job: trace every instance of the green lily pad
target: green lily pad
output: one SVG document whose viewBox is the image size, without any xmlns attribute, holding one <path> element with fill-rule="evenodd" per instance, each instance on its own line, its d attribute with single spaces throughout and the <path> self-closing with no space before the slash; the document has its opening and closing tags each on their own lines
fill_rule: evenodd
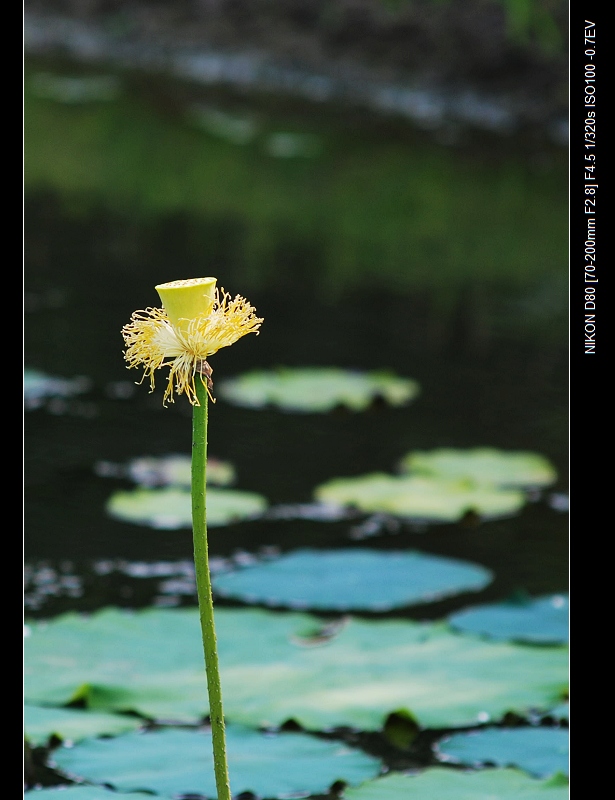
<svg viewBox="0 0 615 800">
<path fill-rule="evenodd" d="M 261 609 L 217 608 L 216 623 L 226 715 L 230 721 L 255 726 L 278 726 L 292 717 L 309 730 L 348 725 L 365 730 L 379 730 L 390 712 L 406 708 L 425 727 L 458 727 L 501 718 L 509 710 L 521 715 L 554 707 L 567 689 L 568 652 L 566 647 L 538 648 L 485 640 L 452 632 L 445 623 L 418 623 L 406 620 L 348 620 L 335 635 L 322 640 L 312 634 L 322 628 L 322 620 L 300 613 L 275 613 Z M 92 710 L 117 711 L 134 710 L 153 718 L 197 721 L 208 712 L 198 609 L 185 608 L 126 612 L 110 608 L 87 617 L 69 613 L 49 622 L 33 622 L 24 643 L 24 699 L 31 704 L 61 705 L 80 698 Z"/>
<path fill-rule="evenodd" d="M 493 764 L 497 766 L 515 766 L 537 777 L 548 777 L 557 773 L 568 774 L 569 745 L 569 734 L 567 729 L 541 727 L 501 728 L 493 728 L 456 734 L 441 741 L 436 748 L 438 757 L 442 760 L 474 766 Z"/>
<path fill-rule="evenodd" d="M 245 145 L 250 143 L 258 133 L 258 124 L 256 120 L 248 116 L 233 115 L 212 106 L 193 104 L 188 111 L 188 119 L 211 135 L 237 145 Z"/>
<path fill-rule="evenodd" d="M 156 457 L 142 457 L 134 459 L 128 463 L 126 470 L 127 476 L 136 483 L 145 488 L 164 486 L 191 488 L 191 456 L 182 454 L 171 454 L 166 456 Z M 209 457 L 207 461 L 207 483 L 219 486 L 228 486 L 234 484 L 236 477 L 235 469 L 231 463 Z"/>
<path fill-rule="evenodd" d="M 113 75 L 80 76 L 68 76 L 49 73 L 38 73 L 31 78 L 30 85 L 31 91 L 38 97 L 70 105 L 76 105 L 93 102 L 102 102 L 114 100 L 118 95 L 120 88 L 119 80 Z"/>
<path fill-rule="evenodd" d="M 107 514 L 117 519 L 158 529 L 171 529 L 192 528 L 191 495 L 189 490 L 176 487 L 166 487 L 157 489 L 139 489 L 131 491 L 118 491 L 111 496 L 106 505 Z M 207 504 L 207 523 L 209 527 L 222 526 L 258 517 L 268 508 L 267 500 L 259 494 L 231 489 L 217 488 L 208 488 L 206 500 Z"/>
<path fill-rule="evenodd" d="M 273 371 L 254 371 L 220 382 L 219 395 L 232 404 L 258 409 L 271 405 L 285 411 L 304 413 L 326 413 L 341 405 L 353 411 L 365 411 L 377 397 L 394 406 L 404 406 L 419 394 L 419 386 L 415 381 L 383 371 L 373 372 L 362 372 L 332 368 L 289 368 L 281 367 Z"/>
<path fill-rule="evenodd" d="M 167 729 L 161 731 L 120 736 L 112 739 L 91 739 L 70 748 L 62 748 L 54 753 L 54 762 L 65 772 L 95 782 L 108 783 L 122 791 L 145 789 L 167 797 L 175 797 L 180 794 L 199 793 L 211 797 L 217 797 L 213 768 L 211 732 L 200 730 Z M 338 742 L 325 740 L 301 733 L 263 733 L 228 724 L 226 731 L 229 772 L 234 794 L 250 791 L 262 797 L 286 797 L 299 794 L 325 793 L 333 782 L 342 780 L 352 785 L 360 783 L 379 774 L 382 762 L 375 758 Z"/>
<path fill-rule="evenodd" d="M 142 724 L 137 718 L 124 715 L 69 709 L 31 706 L 27 704 L 24 708 L 24 716 L 25 736 L 33 746 L 38 746 L 46 743 L 52 734 L 66 740 L 74 741 L 93 736 L 118 734 L 136 730 Z"/>
<path fill-rule="evenodd" d="M 353 507 L 365 512 L 382 512 L 405 518 L 439 522 L 456 522 L 467 512 L 472 511 L 487 519 L 515 514 L 525 505 L 526 499 L 522 491 L 483 485 L 476 485 L 465 480 L 446 480 L 426 477 L 394 476 L 379 472 L 356 477 L 332 479 L 316 488 L 314 492 L 315 499 L 327 505 L 342 507 Z"/>
<path fill-rule="evenodd" d="M 249 566 L 237 571 L 219 574 L 213 578 L 214 590 L 220 595 L 245 601 L 281 606 L 342 611 L 355 610 L 383 611 L 416 603 L 430 602 L 465 591 L 479 591 L 492 581 L 492 573 L 483 567 L 458 560 L 414 552 L 403 552 L 354 549 L 319 551 L 305 549 L 292 552 L 274 560 Z"/>
<path fill-rule="evenodd" d="M 492 448 L 479 448 L 467 450 L 446 448 L 429 451 L 411 451 L 401 461 L 402 470 L 413 475 L 453 480 L 457 479 L 470 480 L 479 484 L 489 484 L 505 487 L 544 487 L 554 483 L 557 478 L 557 472 L 551 463 L 543 456 L 533 452 L 509 452 Z"/>
<path fill-rule="evenodd" d="M 319 137 L 312 134 L 305 134 L 293 132 L 276 132 L 268 136 L 265 142 L 265 152 L 269 155 L 278 158 L 305 158 L 316 157 L 321 153 L 322 147 L 322 143 Z"/>
<path fill-rule="evenodd" d="M 566 782 L 537 780 L 520 771 L 513 769 L 492 769 L 475 772 L 470 772 L 434 767 L 426 770 L 418 775 L 406 775 L 399 773 L 393 773 L 373 781 L 367 782 L 359 787 L 345 790 L 343 796 L 344 800 L 433 800 L 569 800 L 569 788 Z"/>
<path fill-rule="evenodd" d="M 467 633 L 474 633 L 500 639 L 506 639 L 539 644 L 559 644 L 568 642 L 569 610 L 568 595 L 557 594 L 526 601 L 513 601 L 468 608 L 450 616 L 449 621 L 453 627 Z"/>
</svg>

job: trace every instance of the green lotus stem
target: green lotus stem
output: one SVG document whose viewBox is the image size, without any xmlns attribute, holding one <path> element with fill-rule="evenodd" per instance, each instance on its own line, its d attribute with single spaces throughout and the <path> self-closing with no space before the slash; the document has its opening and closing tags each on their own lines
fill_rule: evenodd
<svg viewBox="0 0 615 800">
<path fill-rule="evenodd" d="M 263 319 L 255 317 L 255 310 L 240 294 L 232 298 L 225 290 L 216 290 L 216 277 L 204 277 L 171 281 L 155 286 L 164 308 L 149 308 L 134 312 L 129 323 L 123 327 L 122 334 L 126 347 L 124 357 L 130 368 L 142 367 L 154 391 L 156 370 L 170 367 L 163 404 L 174 401 L 174 395 L 185 394 L 193 408 L 193 431 L 191 476 L 193 537 L 196 580 L 210 709 L 215 777 L 219 800 L 232 800 L 229 783 L 224 722 L 208 554 L 206 515 L 206 478 L 208 397 L 213 385 L 211 378 L 212 370 L 206 359 L 249 333 L 257 334 Z"/>
<path fill-rule="evenodd" d="M 193 537 L 197 592 L 208 688 L 213 747 L 214 768 L 218 800 L 232 800 L 229 781 L 224 720 L 215 627 L 211 581 L 209 566 L 206 518 L 206 480 L 208 397 L 206 387 L 198 377 L 195 383 L 199 405 L 193 405 L 193 427 L 191 477 Z"/>
</svg>

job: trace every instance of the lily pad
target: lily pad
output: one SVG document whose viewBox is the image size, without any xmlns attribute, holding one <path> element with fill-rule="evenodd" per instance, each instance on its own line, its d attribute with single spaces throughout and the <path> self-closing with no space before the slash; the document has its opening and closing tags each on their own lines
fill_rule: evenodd
<svg viewBox="0 0 615 800">
<path fill-rule="evenodd" d="M 159 529 L 171 529 L 192 528 L 191 495 L 189 490 L 176 487 L 165 487 L 157 489 L 139 489 L 132 491 L 118 491 L 111 496 L 106 505 L 106 509 L 110 516 L 120 520 Z M 210 527 L 221 526 L 256 518 L 264 512 L 268 505 L 267 500 L 259 494 L 231 489 L 217 488 L 208 488 L 206 500 L 207 504 L 207 522 Z"/>
<path fill-rule="evenodd" d="M 537 648 L 485 640 L 452 632 L 445 623 L 419 623 L 406 620 L 348 620 L 345 626 L 318 646 L 312 644 L 312 634 L 322 627 L 322 620 L 300 613 L 275 613 L 262 609 L 217 608 L 216 621 L 226 714 L 230 721 L 253 726 L 278 726 L 292 717 L 305 727 L 316 730 L 347 724 L 363 730 L 379 730 L 390 712 L 406 708 L 425 727 L 458 727 L 501 718 L 509 710 L 525 717 L 531 710 L 546 710 L 555 706 L 567 688 L 568 652 L 566 647 Z M 198 610 L 185 608 L 126 612 L 110 608 L 87 617 L 69 613 L 49 622 L 33 622 L 24 644 L 24 698 L 30 704 L 62 705 L 79 699 L 91 710 L 118 711 L 134 710 L 157 719 L 197 721 L 208 711 Z"/>
<path fill-rule="evenodd" d="M 112 739 L 90 739 L 70 748 L 59 749 L 54 754 L 54 761 L 66 773 L 79 776 L 90 781 L 110 784 L 121 791 L 148 790 L 166 797 L 175 797 L 181 794 L 196 793 L 217 797 L 213 768 L 211 732 L 200 730 L 169 729 L 160 731 L 120 736 Z M 352 785 L 360 783 L 379 774 L 382 763 L 377 759 L 339 742 L 325 740 L 301 733 L 263 733 L 229 724 L 226 729 L 229 770 L 234 794 L 250 791 L 262 797 L 286 797 L 298 794 L 326 793 L 332 783 L 342 780 Z"/>
<path fill-rule="evenodd" d="M 434 478 L 390 475 L 383 473 L 374 473 L 357 477 L 333 479 L 315 489 L 314 494 L 315 499 L 327 505 L 356 508 L 364 512 L 381 512 L 405 518 L 437 522 L 455 522 L 471 511 L 486 519 L 501 517 L 517 513 L 526 504 L 526 497 L 521 491 L 484 485 L 476 485 L 465 480 L 446 480 Z"/>
<path fill-rule="evenodd" d="M 323 551 L 305 549 L 289 553 L 277 559 L 252 565 L 237 571 L 219 574 L 213 580 L 214 590 L 220 595 L 246 601 L 288 607 L 343 611 L 354 610 L 385 611 L 410 604 L 430 602 L 466 591 L 479 591 L 492 581 L 492 573 L 483 567 L 463 561 L 420 553 L 355 549 Z"/>
<path fill-rule="evenodd" d="M 118 95 L 120 88 L 119 80 L 114 76 L 108 75 L 86 76 L 67 76 L 48 73 L 39 73 L 32 77 L 30 84 L 31 91 L 38 97 L 70 105 L 75 105 L 93 102 L 102 102 L 114 100 Z"/>
<path fill-rule="evenodd" d="M 92 736 L 107 735 L 113 735 L 135 730 L 141 725 L 141 721 L 134 717 L 123 715 L 72 709 L 41 707 L 26 705 L 24 709 L 24 716 L 25 736 L 33 746 L 38 746 L 46 743 L 51 735 L 56 735 L 66 740 L 75 741 Z"/>
<path fill-rule="evenodd" d="M 136 483 L 145 488 L 164 486 L 172 486 L 190 488 L 191 484 L 191 456 L 182 454 L 171 454 L 166 456 L 156 457 L 142 457 L 134 459 L 128 463 L 126 470 L 127 476 Z M 219 486 L 228 486 L 233 484 L 236 478 L 235 469 L 231 463 L 209 457 L 207 461 L 207 483 Z"/>
<path fill-rule="evenodd" d="M 318 136 L 311 134 L 305 134 L 290 132 L 276 132 L 268 136 L 265 142 L 265 150 L 268 155 L 278 158 L 306 158 L 315 157 L 319 155 L 322 149 L 322 142 Z"/>
<path fill-rule="evenodd" d="M 553 708 L 548 710 L 543 716 L 547 716 L 552 718 L 561 722 L 569 722 L 569 702 L 562 702 Z"/>
<path fill-rule="evenodd" d="M 256 409 L 271 406 L 290 412 L 309 413 L 326 413 L 341 405 L 353 411 L 365 411 L 378 397 L 393 406 L 402 406 L 414 399 L 420 393 L 417 381 L 399 377 L 389 372 L 363 372 L 330 368 L 289 368 L 281 367 L 273 371 L 253 371 L 219 383 L 220 396 L 233 404 Z"/>
<path fill-rule="evenodd" d="M 431 451 L 411 451 L 401 461 L 402 470 L 413 475 L 454 480 L 470 480 L 479 484 L 488 484 L 505 487 L 544 487 L 554 483 L 557 478 L 557 472 L 551 463 L 542 455 L 531 452 L 511 452 L 491 448 L 461 449 L 444 448 Z"/>
<path fill-rule="evenodd" d="M 406 775 L 399 773 L 393 773 L 373 781 L 367 782 L 359 787 L 345 790 L 343 796 L 344 800 L 406 800 L 410 797 L 414 800 L 569 800 L 569 786 L 563 781 L 540 781 L 514 769 L 493 769 L 476 772 L 470 772 L 434 767 L 426 770 L 418 775 Z"/>
<path fill-rule="evenodd" d="M 32 409 L 40 407 L 47 400 L 51 398 L 67 398 L 87 392 L 91 386 L 88 378 L 81 376 L 69 379 L 49 375 L 39 370 L 24 368 L 23 389 L 26 409 Z"/>
<path fill-rule="evenodd" d="M 437 757 L 448 762 L 477 766 L 489 764 L 499 766 L 515 766 L 537 777 L 548 777 L 557 773 L 568 774 L 569 745 L 569 730 L 539 726 L 541 727 L 494 728 L 455 734 L 439 743 L 436 748 Z"/>
<path fill-rule="evenodd" d="M 230 142 L 236 145 L 245 145 L 250 143 L 258 133 L 258 124 L 256 120 L 247 116 L 232 115 L 220 109 L 208 105 L 193 104 L 189 110 L 188 117 L 193 123 L 211 135 Z"/>
<path fill-rule="evenodd" d="M 556 594 L 525 601 L 512 601 L 468 608 L 449 616 L 449 622 L 453 627 L 467 633 L 474 633 L 500 639 L 514 640 L 537 644 L 559 644 L 568 642 L 569 610 L 568 595 Z"/>
<path fill-rule="evenodd" d="M 115 792 L 102 787 L 82 785 L 60 786 L 45 788 L 36 790 L 36 800 L 119 800 L 126 798 L 128 800 L 146 800 L 146 796 L 142 793 L 125 793 Z"/>
</svg>

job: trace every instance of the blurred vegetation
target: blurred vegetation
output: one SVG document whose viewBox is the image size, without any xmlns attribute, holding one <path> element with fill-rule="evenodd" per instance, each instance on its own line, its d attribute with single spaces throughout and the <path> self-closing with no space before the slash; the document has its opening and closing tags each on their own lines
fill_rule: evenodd
<svg viewBox="0 0 615 800">
<path fill-rule="evenodd" d="M 564 56 L 568 35 L 568 3 L 563 0 L 176 0 L 172 3 L 149 0 L 26 0 L 25 9 L 60 14 L 100 23 L 108 33 L 120 38 L 142 38 L 160 45 L 169 43 L 226 47 L 247 51 L 255 47 L 297 62 L 309 63 L 316 69 L 335 58 L 378 69 L 397 70 L 444 79 L 524 83 L 534 95 L 547 83 L 551 86 L 567 81 L 567 68 Z M 531 70 L 540 66 L 540 74 Z"/>
<path fill-rule="evenodd" d="M 445 293 L 470 280 L 505 282 L 518 286 L 537 283 L 546 276 L 564 274 L 567 262 L 567 173 L 563 154 L 546 154 L 535 160 L 519 155 L 499 157 L 481 150 L 474 155 L 416 138 L 407 130 L 385 138 L 377 128 L 361 132 L 348 120 L 327 125 L 308 116 L 299 120 L 258 113 L 259 135 L 243 147 L 198 129 L 170 89 L 146 102 L 144 94 L 126 89 L 115 101 L 68 106 L 35 97 L 25 90 L 25 192 L 47 187 L 60 191 L 75 214 L 84 213 L 89 204 L 102 202 L 135 218 L 186 211 L 205 219 L 223 221 L 235 229 L 234 246 L 253 286 L 268 283 L 270 264 L 279 261 L 279 250 L 292 241 L 292 248 L 314 253 L 313 267 L 324 292 L 336 293 L 351 285 L 438 287 Z M 266 149 L 267 137 L 279 131 L 311 135 L 319 144 L 321 154 L 292 158 L 273 157 Z"/>
<path fill-rule="evenodd" d="M 555 53 L 562 52 L 565 46 L 565 29 L 563 23 L 567 16 L 569 5 L 565 0 L 486 0 L 483 5 L 492 4 L 500 5 L 505 11 L 506 28 L 511 40 L 527 44 L 533 41 L 547 53 Z M 380 0 L 386 7 L 398 12 L 415 4 L 417 0 Z M 455 3 L 459 4 L 459 0 L 431 0 L 432 3 L 439 5 Z"/>
</svg>

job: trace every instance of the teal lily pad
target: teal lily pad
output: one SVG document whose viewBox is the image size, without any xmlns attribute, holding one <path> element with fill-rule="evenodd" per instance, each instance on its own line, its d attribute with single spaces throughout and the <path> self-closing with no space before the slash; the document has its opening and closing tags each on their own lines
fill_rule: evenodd
<svg viewBox="0 0 615 800">
<path fill-rule="evenodd" d="M 191 492 L 187 489 L 172 486 L 154 489 L 141 488 L 131 491 L 118 491 L 111 496 L 106 505 L 107 514 L 119 520 L 160 529 L 192 528 Z M 267 500 L 259 494 L 224 488 L 208 488 L 206 500 L 207 504 L 207 522 L 210 527 L 221 526 L 256 518 L 266 510 L 268 505 Z"/>
<path fill-rule="evenodd" d="M 521 715 L 554 707 L 565 692 L 568 675 L 568 652 L 566 647 L 537 648 L 455 634 L 445 623 L 419 623 L 406 620 L 348 620 L 334 636 L 318 638 L 312 634 L 322 628 L 322 620 L 301 613 L 276 613 L 262 609 L 217 608 L 216 623 L 226 713 L 229 721 L 254 726 L 278 726 L 292 717 L 306 728 L 317 730 L 346 724 L 364 730 L 379 730 L 390 712 L 406 708 L 423 727 L 458 727 L 501 718 L 508 710 Z M 135 711 L 156 719 L 199 721 L 208 711 L 198 610 L 186 608 L 126 612 L 111 608 L 85 617 L 70 613 L 51 621 L 31 623 L 24 645 L 24 699 L 34 705 L 61 705 L 80 699 L 90 710 Z"/>
<path fill-rule="evenodd" d="M 350 788 L 344 791 L 343 800 L 434 800 L 569 800 L 569 788 L 566 780 L 537 780 L 516 769 L 492 769 L 475 772 L 471 772 L 435 767 L 428 769 L 417 775 L 406 775 L 399 773 L 393 773 L 355 788 Z"/>
<path fill-rule="evenodd" d="M 492 573 L 483 567 L 463 561 L 420 553 L 358 549 L 323 551 L 305 549 L 289 553 L 277 559 L 248 566 L 240 570 L 217 575 L 213 580 L 214 590 L 222 596 L 270 605 L 340 611 L 356 610 L 383 611 L 416 603 L 430 602 L 466 591 L 479 591 L 492 581 Z"/>
<path fill-rule="evenodd" d="M 92 736 L 109 735 L 114 735 L 136 730 L 142 724 L 139 719 L 125 715 L 114 714 L 82 710 L 24 705 L 24 718 L 25 736 L 33 746 L 38 746 L 46 743 L 51 735 L 55 735 L 65 740 L 75 741 Z"/>
<path fill-rule="evenodd" d="M 538 644 L 559 644 L 568 642 L 569 610 L 568 595 L 557 594 L 524 601 L 511 601 L 468 608 L 449 616 L 449 622 L 453 627 L 467 633 L 474 633 L 500 639 L 506 639 Z"/>
<path fill-rule="evenodd" d="M 486 519 L 516 514 L 526 504 L 526 497 L 522 491 L 485 485 L 477 485 L 466 480 L 446 480 L 426 477 L 394 476 L 379 472 L 356 477 L 332 479 L 316 488 L 313 495 L 317 501 L 335 507 L 352 507 L 364 512 L 381 512 L 404 518 L 438 522 L 455 522 L 471 511 Z"/>
<path fill-rule="evenodd" d="M 211 732 L 200 730 L 167 729 L 160 731 L 125 735 L 110 739 L 90 739 L 73 747 L 56 750 L 53 757 L 58 767 L 68 774 L 79 776 L 93 782 L 107 783 L 122 791 L 148 790 L 165 797 L 175 797 L 181 794 L 196 793 L 217 797 L 213 767 Z M 250 791 L 262 797 L 272 798 L 325 793 L 334 782 L 342 780 L 352 786 L 379 775 L 381 760 L 339 742 L 320 739 L 303 733 L 264 733 L 233 725 L 227 725 L 226 732 L 229 771 L 234 794 Z"/>
<path fill-rule="evenodd" d="M 542 455 L 531 452 L 511 452 L 490 448 L 462 449 L 442 448 L 431 451 L 411 451 L 401 461 L 402 470 L 413 475 L 453 480 L 469 480 L 479 484 L 489 484 L 505 487 L 523 487 L 528 488 L 548 486 L 556 481 L 557 473 L 552 464 Z"/>
<path fill-rule="evenodd" d="M 24 367 L 23 384 L 24 401 L 26 409 L 32 409 L 40 407 L 46 401 L 51 398 L 69 398 L 87 392 L 90 387 L 90 381 L 86 378 L 81 376 L 70 379 L 49 375 L 39 370 Z"/>
<path fill-rule="evenodd" d="M 254 371 L 221 382 L 219 386 L 220 397 L 234 404 L 256 409 L 272 406 L 288 412 L 311 413 L 327 413 L 340 405 L 356 412 L 364 411 L 379 397 L 392 406 L 402 406 L 414 399 L 419 394 L 419 385 L 413 380 L 399 377 L 387 371 L 363 372 L 331 368 L 291 368 L 281 367 L 273 371 Z"/>
<path fill-rule="evenodd" d="M 547 716 L 552 718 L 561 722 L 569 722 L 569 703 L 564 701 L 560 703 L 553 708 L 548 710 L 543 716 Z"/>
<path fill-rule="evenodd" d="M 125 800 L 148 800 L 148 796 L 141 793 L 123 793 L 110 790 L 103 787 L 83 785 L 64 785 L 60 786 L 45 788 L 36 790 L 36 800 Z"/>
<path fill-rule="evenodd" d="M 472 766 L 481 766 L 487 764 L 499 766 L 515 766 L 537 777 L 548 777 L 557 773 L 568 774 L 569 745 L 569 730 L 539 726 L 540 727 L 500 728 L 493 728 L 454 734 L 438 743 L 436 750 L 438 757 L 444 761 Z"/>
</svg>

